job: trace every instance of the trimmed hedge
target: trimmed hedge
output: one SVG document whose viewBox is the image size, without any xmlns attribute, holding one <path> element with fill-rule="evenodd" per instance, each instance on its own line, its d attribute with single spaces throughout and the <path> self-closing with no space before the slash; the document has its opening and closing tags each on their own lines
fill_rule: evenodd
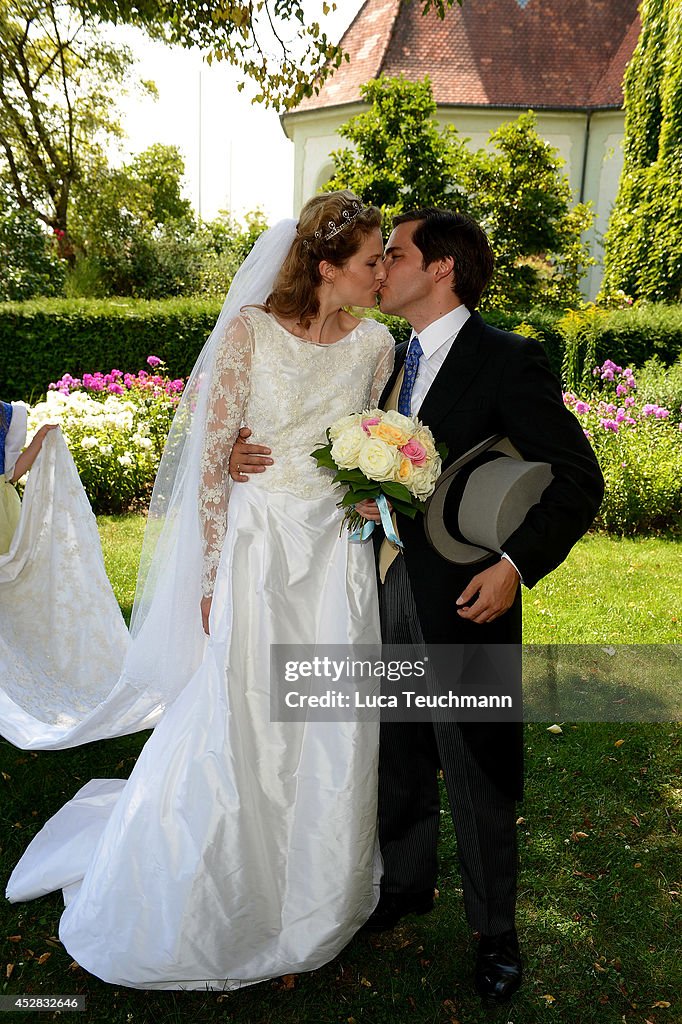
<svg viewBox="0 0 682 1024">
<path fill-rule="evenodd" d="M 177 299 L 154 301 L 123 299 L 99 300 L 59 300 L 55 299 L 0 304 L 0 394 L 3 400 L 35 400 L 46 392 L 48 384 L 59 379 L 66 372 L 77 378 L 84 372 L 107 372 L 113 368 L 134 372 L 142 368 L 147 369 L 146 359 L 151 353 L 163 359 L 172 377 L 187 377 L 218 316 L 221 306 L 220 300 L 194 299 Z"/>
<path fill-rule="evenodd" d="M 596 344 L 596 356 L 600 366 L 608 357 L 619 364 L 639 367 L 655 355 L 666 365 L 672 365 L 682 353 L 682 306 L 650 305 L 628 309 L 603 310 L 600 315 L 602 325 Z M 496 310 L 482 310 L 483 317 L 490 324 L 503 330 L 517 331 L 522 323 L 533 329 L 533 336 L 542 342 L 553 370 L 561 378 L 565 342 L 559 325 L 566 311 L 536 308 L 524 312 L 512 312 Z M 384 316 L 378 312 L 372 314 L 387 325 L 398 342 L 409 339 L 411 331 L 405 321 L 398 317 Z"/>
<path fill-rule="evenodd" d="M 0 303 L 0 398 L 35 400 L 66 372 L 78 377 L 84 372 L 107 371 L 116 368 L 132 372 L 145 367 L 148 354 L 162 357 L 172 377 L 187 377 L 220 311 L 220 301 L 205 299 L 174 299 L 158 301 L 123 299 L 98 300 L 41 299 L 21 303 Z M 622 365 L 640 366 L 653 355 L 669 366 L 682 353 L 682 306 L 649 306 L 603 312 L 595 350 L 599 364 L 609 358 Z M 564 312 L 536 309 L 522 313 L 485 311 L 484 316 L 492 325 L 514 331 L 524 322 L 543 343 L 555 373 L 561 373 L 564 344 L 559 324 Z M 399 342 L 409 337 L 409 328 L 402 319 L 375 314 L 388 325 Z"/>
</svg>

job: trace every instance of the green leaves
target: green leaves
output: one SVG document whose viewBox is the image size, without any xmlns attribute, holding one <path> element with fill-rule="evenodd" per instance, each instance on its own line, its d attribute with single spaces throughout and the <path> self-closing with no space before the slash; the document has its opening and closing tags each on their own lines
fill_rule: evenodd
<svg viewBox="0 0 682 1024">
<path fill-rule="evenodd" d="M 536 132 L 534 115 L 529 111 L 491 133 L 488 148 L 472 152 L 452 125 L 441 129 L 435 121 L 436 107 L 428 77 L 416 84 L 401 78 L 378 77 L 361 88 L 369 108 L 340 127 L 339 134 L 354 145 L 332 153 L 335 172 L 325 188 L 349 188 L 365 200 L 381 207 L 387 220 L 411 207 L 441 206 L 469 213 L 484 225 L 496 253 L 496 273 L 486 296 L 486 304 L 500 308 L 527 308 L 540 301 L 565 305 L 579 302 L 579 281 L 592 261 L 581 236 L 591 222 L 592 214 L 585 204 L 572 205 L 572 193 L 557 152 Z"/>
<path fill-rule="evenodd" d="M 453 205 L 452 180 L 459 181 L 464 145 L 452 129 L 440 129 L 435 122 L 436 107 L 429 80 L 413 83 L 405 79 L 381 77 L 362 86 L 362 95 L 371 108 L 349 121 L 339 129 L 339 134 L 353 143 L 354 150 L 345 149 L 332 153 L 336 171 L 327 188 L 348 187 L 365 199 L 381 207 L 388 219 L 406 209 L 430 205 Z"/>
<path fill-rule="evenodd" d="M 0 131 L 1 150 L 0 173 L 19 208 L 29 210 L 58 235 L 60 255 L 72 262 L 76 256 L 68 235 L 68 209 L 73 186 L 84 177 L 93 158 L 101 158 L 109 139 L 121 134 L 114 105 L 115 95 L 132 67 L 132 56 L 126 47 L 111 45 L 74 3 L 73 8 L 63 2 L 54 4 L 48 0 L 34 0 L 29 4 L 1 4 L 0 11 Z"/>
<path fill-rule="evenodd" d="M 315 458 L 319 467 L 321 467 L 336 470 L 336 465 L 331 456 L 331 444 L 323 446 L 315 450 L 311 453 L 311 457 Z"/>
<path fill-rule="evenodd" d="M 676 302 L 682 295 L 682 74 L 682 8 L 677 0 L 644 0 L 641 10 L 642 29 L 639 41 L 627 70 L 624 84 L 626 115 L 624 146 L 624 163 L 615 204 L 605 237 L 605 270 L 601 297 L 607 299 L 628 298 L 660 302 Z"/>
<path fill-rule="evenodd" d="M 304 0 L 259 0 L 251 3 L 220 0 L 214 4 L 202 0 L 70 0 L 75 10 L 81 4 L 91 17 L 119 23 L 128 23 L 144 27 L 152 36 L 189 47 L 198 46 L 208 53 L 207 59 L 225 60 L 237 67 L 259 87 L 254 100 L 282 111 L 296 107 L 303 98 L 318 92 L 326 80 L 348 55 L 327 36 L 321 21 L 313 16 L 316 12 L 305 7 Z M 443 18 L 446 10 L 462 0 L 419 0 L 423 13 Z M 319 0 L 318 9 L 323 19 L 336 10 L 337 3 Z"/>
</svg>

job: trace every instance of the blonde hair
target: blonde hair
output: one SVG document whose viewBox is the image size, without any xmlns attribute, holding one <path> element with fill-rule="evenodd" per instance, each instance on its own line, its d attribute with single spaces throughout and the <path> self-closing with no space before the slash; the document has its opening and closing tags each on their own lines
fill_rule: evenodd
<svg viewBox="0 0 682 1024">
<path fill-rule="evenodd" d="M 364 207 L 353 193 L 348 190 L 341 191 L 320 194 L 309 200 L 301 211 L 297 227 L 297 234 L 281 268 L 265 304 L 266 309 L 282 319 L 295 318 L 306 330 L 319 311 L 319 302 L 317 291 L 322 282 L 319 267 L 321 260 L 341 268 L 361 247 L 366 237 L 381 226 L 381 211 L 373 206 Z M 336 231 L 329 238 L 330 229 Z"/>
</svg>

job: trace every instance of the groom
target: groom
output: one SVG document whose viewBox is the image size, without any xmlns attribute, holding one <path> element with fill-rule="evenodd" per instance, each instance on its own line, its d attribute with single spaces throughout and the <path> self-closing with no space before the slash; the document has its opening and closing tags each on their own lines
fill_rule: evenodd
<svg viewBox="0 0 682 1024">
<path fill-rule="evenodd" d="M 414 329 L 411 340 L 397 348 L 395 370 L 381 401 L 396 400 L 398 410 L 420 418 L 450 450 L 443 468 L 493 433 L 506 435 L 525 459 L 550 463 L 554 479 L 504 546 L 503 556 L 493 555 L 477 571 L 445 561 L 427 542 L 423 517 L 397 519 L 405 554 L 393 559 L 381 588 L 382 635 L 386 644 L 521 644 L 521 582 L 528 588 L 561 563 L 592 521 L 603 495 L 603 481 L 595 458 L 579 424 L 563 404 L 560 387 L 538 342 L 489 327 L 475 310 L 493 271 L 493 257 L 486 234 L 471 218 L 445 210 L 427 209 L 398 216 L 386 248 L 381 299 L 382 312 L 404 316 Z M 521 961 L 515 926 L 517 861 L 515 801 L 522 796 L 523 756 L 521 723 L 431 722 L 382 723 L 379 776 L 379 828 L 384 867 L 381 899 L 367 926 L 379 930 L 393 927 L 405 915 L 432 910 L 437 873 L 436 847 L 439 822 L 438 770 L 442 769 L 456 833 L 466 913 L 471 928 L 479 934 L 475 971 L 476 990 L 488 1002 L 503 1003 L 521 983 Z M 231 461 L 235 479 L 261 469 L 267 449 L 237 441 Z M 374 503 L 365 503 L 357 509 L 369 518 L 379 519 Z"/>
</svg>

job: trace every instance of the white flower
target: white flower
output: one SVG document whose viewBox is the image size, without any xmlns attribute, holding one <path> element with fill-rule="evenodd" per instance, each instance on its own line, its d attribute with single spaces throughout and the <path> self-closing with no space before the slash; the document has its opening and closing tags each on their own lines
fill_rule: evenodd
<svg viewBox="0 0 682 1024">
<path fill-rule="evenodd" d="M 436 480 L 440 474 L 440 458 L 422 467 L 414 467 L 412 477 L 408 486 L 410 491 L 419 499 L 424 500 L 429 497 L 433 492 Z"/>
<path fill-rule="evenodd" d="M 397 450 L 378 439 L 368 438 L 363 441 L 358 460 L 358 467 L 370 480 L 381 481 L 394 479 L 394 475 L 399 465 L 400 455 Z"/>
<path fill-rule="evenodd" d="M 98 447 L 98 441 L 94 436 L 89 435 L 82 437 L 80 444 L 83 449 L 92 449 Z"/>
<path fill-rule="evenodd" d="M 108 455 L 112 454 L 113 449 L 111 445 L 107 444 L 100 446 L 100 450 L 103 455 Z"/>
<path fill-rule="evenodd" d="M 362 419 L 361 415 L 356 413 L 341 418 L 329 427 L 329 435 L 332 441 L 336 441 L 345 431 L 360 424 Z"/>
<path fill-rule="evenodd" d="M 352 469 L 357 468 L 360 451 L 367 437 L 359 424 L 347 427 L 334 441 L 331 450 L 332 458 L 338 467 L 344 469 Z"/>
<path fill-rule="evenodd" d="M 144 450 L 149 450 L 153 447 L 153 443 L 150 438 L 137 435 L 132 439 L 137 443 L 138 446 Z"/>
<path fill-rule="evenodd" d="M 126 467 L 130 467 L 133 465 L 133 461 L 130 455 L 127 453 L 121 456 L 118 456 L 118 461 L 121 466 Z"/>
<path fill-rule="evenodd" d="M 431 431 L 428 427 L 422 426 L 417 431 L 414 436 L 422 445 L 426 450 L 428 459 L 432 459 L 436 457 L 437 453 L 433 436 Z"/>
<path fill-rule="evenodd" d="M 412 436 L 415 432 L 415 428 L 416 424 L 415 420 L 400 413 L 395 410 L 390 410 L 381 414 L 383 421 Z"/>
</svg>

